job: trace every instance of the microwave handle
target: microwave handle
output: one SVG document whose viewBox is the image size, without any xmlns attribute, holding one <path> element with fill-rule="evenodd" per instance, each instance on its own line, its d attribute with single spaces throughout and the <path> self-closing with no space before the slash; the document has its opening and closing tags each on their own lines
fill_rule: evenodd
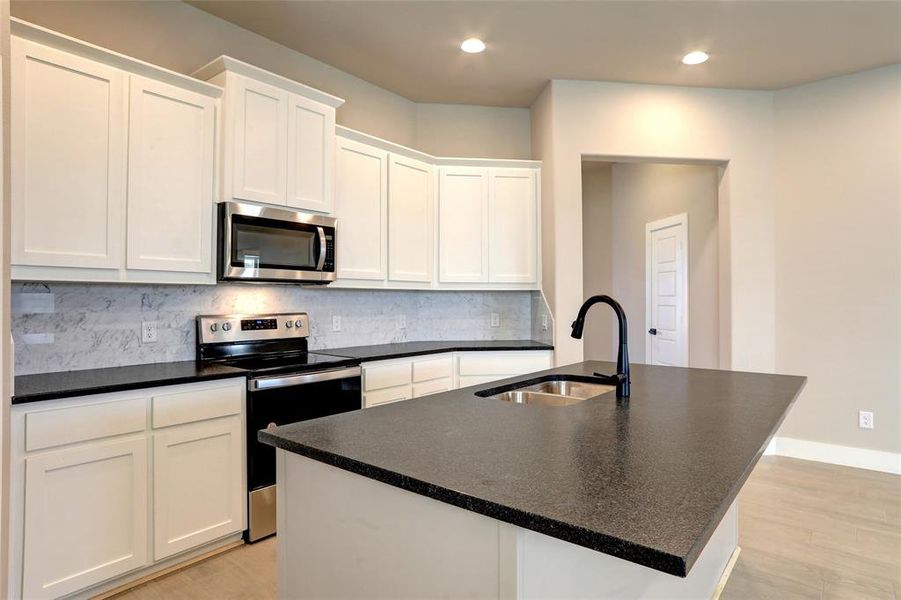
<svg viewBox="0 0 901 600">
<path fill-rule="evenodd" d="M 322 226 L 318 226 L 317 229 L 320 247 L 319 252 L 319 256 L 316 271 L 322 271 L 325 262 L 327 249 L 326 246 L 326 240 L 324 228 Z"/>
</svg>

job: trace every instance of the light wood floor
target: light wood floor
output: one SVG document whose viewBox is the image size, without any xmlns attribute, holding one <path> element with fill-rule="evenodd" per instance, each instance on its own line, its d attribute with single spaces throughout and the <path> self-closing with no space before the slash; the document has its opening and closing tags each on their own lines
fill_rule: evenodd
<svg viewBox="0 0 901 600">
<path fill-rule="evenodd" d="M 741 493 L 739 506 L 741 554 L 722 595 L 723 600 L 860 599 L 882 599 L 901 600 L 901 476 L 778 457 L 763 457 Z M 121 594 L 116 600 L 203 599 L 267 599 L 276 597 L 275 540 L 271 539 L 253 545 L 243 546 Z"/>
</svg>

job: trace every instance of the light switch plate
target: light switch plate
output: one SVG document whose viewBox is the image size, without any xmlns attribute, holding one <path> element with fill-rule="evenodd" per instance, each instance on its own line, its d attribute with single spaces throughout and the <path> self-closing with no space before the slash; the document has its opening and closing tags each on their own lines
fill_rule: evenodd
<svg viewBox="0 0 901 600">
<path fill-rule="evenodd" d="M 490 320 L 490 325 L 492 328 L 496 328 L 500 326 L 500 317 L 499 313 L 491 313 Z"/>
<path fill-rule="evenodd" d="M 335 314 L 332 318 L 332 332 L 340 332 L 342 328 L 341 316 Z"/>
</svg>

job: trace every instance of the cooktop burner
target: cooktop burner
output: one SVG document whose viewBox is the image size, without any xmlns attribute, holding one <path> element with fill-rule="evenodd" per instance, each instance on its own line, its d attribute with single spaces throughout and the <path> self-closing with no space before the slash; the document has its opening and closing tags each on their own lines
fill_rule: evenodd
<svg viewBox="0 0 901 600">
<path fill-rule="evenodd" d="M 307 371 L 354 365 L 359 363 L 359 359 L 335 355 L 331 355 L 315 352 L 301 352 L 299 353 L 284 353 L 268 356 L 255 356 L 224 361 L 223 364 L 248 370 L 255 376 L 288 373 L 298 373 Z"/>
</svg>

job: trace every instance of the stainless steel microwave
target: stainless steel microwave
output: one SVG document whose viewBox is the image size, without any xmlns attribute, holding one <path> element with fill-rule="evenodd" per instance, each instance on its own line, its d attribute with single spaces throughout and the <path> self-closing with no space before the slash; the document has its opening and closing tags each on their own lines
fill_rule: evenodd
<svg viewBox="0 0 901 600">
<path fill-rule="evenodd" d="M 224 281 L 301 283 L 314 284 L 328 284 L 336 279 L 335 243 L 336 237 L 336 219 L 297 211 L 236 202 L 223 202 L 218 205 L 218 279 Z"/>
</svg>

